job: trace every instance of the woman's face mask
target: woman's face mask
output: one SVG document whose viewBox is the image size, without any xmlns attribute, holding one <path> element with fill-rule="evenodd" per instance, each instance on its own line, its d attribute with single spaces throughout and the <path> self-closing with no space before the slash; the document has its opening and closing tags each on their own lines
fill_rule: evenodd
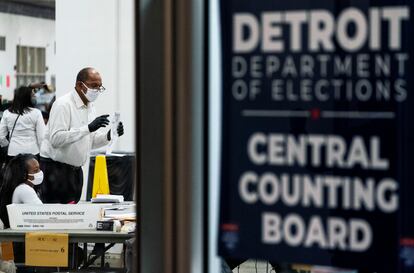
<svg viewBox="0 0 414 273">
<path fill-rule="evenodd" d="M 41 184 L 43 180 L 43 176 L 44 176 L 42 171 L 41 170 L 37 173 L 31 174 L 28 175 L 35 177 L 34 178 L 33 180 L 28 179 L 28 181 L 32 183 L 34 185 L 39 185 Z"/>
</svg>

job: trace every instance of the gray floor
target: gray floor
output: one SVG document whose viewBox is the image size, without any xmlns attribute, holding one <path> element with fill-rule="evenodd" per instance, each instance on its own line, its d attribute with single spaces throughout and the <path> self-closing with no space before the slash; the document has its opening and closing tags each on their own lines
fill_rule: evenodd
<svg viewBox="0 0 414 273">
<path fill-rule="evenodd" d="M 355 270 L 343 269 L 321 266 L 316 266 L 293 264 L 285 264 L 279 265 L 279 271 L 276 271 L 268 262 L 252 259 L 250 259 L 231 271 L 229 268 L 223 268 L 222 273 L 309 273 L 313 272 L 336 273 L 356 273 L 359 271 Z"/>
<path fill-rule="evenodd" d="M 237 268 L 233 269 L 233 273 L 275 273 L 275 270 L 272 270 L 271 266 L 269 263 L 261 261 L 253 260 L 248 260 L 242 264 Z"/>
</svg>

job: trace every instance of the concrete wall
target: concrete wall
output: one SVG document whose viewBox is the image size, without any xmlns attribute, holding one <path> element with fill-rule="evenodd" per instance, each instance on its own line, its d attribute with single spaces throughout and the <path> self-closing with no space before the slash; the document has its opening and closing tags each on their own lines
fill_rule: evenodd
<svg viewBox="0 0 414 273">
<path fill-rule="evenodd" d="M 55 33 L 55 21 L 53 20 L 37 18 L 19 15 L 3 13 L 0 13 L 0 36 L 6 36 L 6 51 L 0 51 L 0 75 L 3 79 L 0 83 L 0 93 L 5 99 L 13 99 L 13 92 L 16 87 L 16 82 L 14 66 L 16 65 L 16 49 L 17 45 L 36 47 L 46 47 L 46 64 L 48 68 L 46 75 L 46 80 L 49 84 L 51 80 L 51 75 L 55 75 L 56 59 L 54 51 Z M 8 74 L 10 77 L 10 86 L 7 88 L 5 79 Z"/>
<path fill-rule="evenodd" d="M 135 150 L 135 130 L 134 126 L 135 118 L 135 88 L 134 81 L 135 73 L 134 68 L 135 64 L 134 52 L 135 48 L 134 39 L 134 0 L 58 0 L 56 4 L 56 55 L 57 59 L 56 74 L 56 87 L 58 97 L 73 90 L 77 73 L 81 69 L 88 66 L 95 67 L 101 74 L 106 91 L 95 102 L 98 114 L 111 114 L 115 111 L 120 111 L 125 130 L 125 134 L 118 142 L 114 149 L 124 151 L 131 152 Z"/>
</svg>

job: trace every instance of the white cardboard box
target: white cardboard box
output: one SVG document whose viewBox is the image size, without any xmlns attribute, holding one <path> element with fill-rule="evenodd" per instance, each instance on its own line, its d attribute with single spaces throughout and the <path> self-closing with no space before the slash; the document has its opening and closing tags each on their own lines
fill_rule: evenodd
<svg viewBox="0 0 414 273">
<path fill-rule="evenodd" d="M 37 205 L 29 204 L 11 204 L 7 206 L 8 215 L 11 229 L 25 230 L 36 229 L 96 229 L 96 222 L 102 218 L 101 213 L 101 208 L 109 205 L 85 203 L 80 204 L 41 204 Z"/>
</svg>

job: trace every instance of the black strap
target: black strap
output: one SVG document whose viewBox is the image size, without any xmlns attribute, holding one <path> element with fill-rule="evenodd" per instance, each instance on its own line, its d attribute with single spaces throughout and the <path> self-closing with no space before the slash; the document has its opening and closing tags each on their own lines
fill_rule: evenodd
<svg viewBox="0 0 414 273">
<path fill-rule="evenodd" d="M 19 114 L 15 121 L 11 132 L 9 138 L 9 143 L 10 143 L 14 129 L 16 125 L 18 118 L 19 120 L 20 115 L 21 114 Z"/>
</svg>

